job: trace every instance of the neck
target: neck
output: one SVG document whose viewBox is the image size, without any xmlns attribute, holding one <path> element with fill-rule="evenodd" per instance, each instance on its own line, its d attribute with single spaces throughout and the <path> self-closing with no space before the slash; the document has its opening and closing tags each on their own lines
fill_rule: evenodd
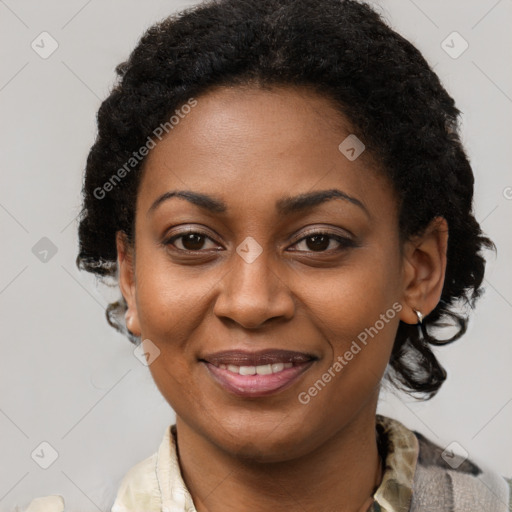
<svg viewBox="0 0 512 512">
<path fill-rule="evenodd" d="M 375 407 L 361 413 L 349 424 L 329 438 L 315 450 L 302 457 L 282 462 L 264 463 L 238 459 L 235 455 L 227 453 L 191 429 L 177 416 L 178 447 L 180 467 L 184 481 L 192 496 L 198 512 L 227 512 L 243 510 L 247 512 L 302 510 L 336 510 L 340 512 L 365 512 L 372 502 L 371 497 L 382 476 L 375 429 Z"/>
</svg>

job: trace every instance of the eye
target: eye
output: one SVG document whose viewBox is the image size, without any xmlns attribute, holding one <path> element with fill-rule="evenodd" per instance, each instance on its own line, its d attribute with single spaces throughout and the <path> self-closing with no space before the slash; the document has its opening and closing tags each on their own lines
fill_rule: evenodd
<svg viewBox="0 0 512 512">
<path fill-rule="evenodd" d="M 181 251 L 197 252 L 202 249 L 207 250 L 208 248 L 204 248 L 205 243 L 207 240 L 214 242 L 211 238 L 204 233 L 190 230 L 173 236 L 163 241 L 166 246 L 170 245 Z M 210 248 L 211 249 L 218 248 L 217 244 Z M 174 243 L 178 240 L 178 246 Z"/>
<path fill-rule="evenodd" d="M 303 245 L 303 249 L 299 249 L 298 252 L 327 252 L 345 249 L 356 245 L 354 241 L 338 234 L 324 231 L 311 231 L 292 245 L 298 246 Z M 164 245 L 174 247 L 177 251 L 190 252 L 202 252 L 211 249 L 218 249 L 219 245 L 210 237 L 205 233 L 199 231 L 190 230 L 171 236 L 164 241 Z M 213 244 L 211 247 L 206 247 L 208 240 Z M 334 243 L 335 247 L 331 247 Z"/>
<path fill-rule="evenodd" d="M 305 244 L 306 251 L 313 252 L 328 252 L 331 250 L 342 250 L 342 249 L 355 246 L 355 242 L 347 237 L 344 237 L 338 234 L 322 231 L 314 231 L 309 233 L 293 245 Z M 339 246 L 333 248 L 331 244 L 333 242 Z"/>
</svg>

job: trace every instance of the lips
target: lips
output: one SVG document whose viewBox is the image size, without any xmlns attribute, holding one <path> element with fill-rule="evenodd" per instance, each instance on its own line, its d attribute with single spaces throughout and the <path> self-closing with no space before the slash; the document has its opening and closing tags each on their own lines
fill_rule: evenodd
<svg viewBox="0 0 512 512">
<path fill-rule="evenodd" d="M 219 352 L 205 356 L 202 359 L 211 364 L 217 366 L 223 365 L 246 366 L 256 366 L 269 365 L 281 363 L 286 364 L 286 363 L 299 364 L 307 362 L 315 358 L 314 356 L 306 353 L 284 350 L 272 349 L 274 350 L 265 350 L 257 352 L 235 351 L 227 351 Z"/>
<path fill-rule="evenodd" d="M 199 360 L 205 364 L 209 374 L 222 388 L 230 393 L 243 397 L 261 397 L 279 392 L 291 386 L 314 362 L 317 358 L 310 354 L 285 350 L 265 350 L 257 352 L 235 351 L 224 351 L 208 355 Z"/>
</svg>

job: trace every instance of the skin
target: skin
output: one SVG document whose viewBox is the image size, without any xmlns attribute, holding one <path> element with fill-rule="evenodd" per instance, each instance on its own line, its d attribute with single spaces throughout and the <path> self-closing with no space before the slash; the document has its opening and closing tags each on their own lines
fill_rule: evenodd
<svg viewBox="0 0 512 512">
<path fill-rule="evenodd" d="M 197 105 L 147 156 L 136 203 L 135 247 L 131 247 L 119 231 L 117 241 L 120 288 L 128 305 L 127 326 L 135 334 L 156 344 L 161 353 L 149 366 L 157 387 L 176 413 L 180 467 L 198 512 L 318 510 L 357 511 L 364 508 L 381 477 L 375 430 L 375 416 L 381 379 L 388 363 L 399 322 L 418 323 L 413 307 L 427 315 L 440 300 L 445 273 L 448 230 L 445 219 L 435 218 L 424 235 L 399 246 L 397 198 L 390 184 L 372 163 L 367 152 L 350 162 L 337 147 L 352 132 L 349 122 L 336 112 L 328 99 L 308 90 L 281 87 L 270 90 L 219 87 L 199 97 Z M 268 397 L 244 398 L 229 393 L 216 382 L 198 359 L 207 353 L 233 349 L 259 350 L 275 348 L 313 353 L 318 359 L 291 387 Z M 348 349 L 359 334 L 378 320 L 396 302 L 403 307 L 307 405 L 298 401 L 298 394 L 308 390 Z M 333 199 L 289 215 L 278 215 L 274 203 L 285 197 L 327 189 L 338 189 L 362 202 L 364 209 L 347 200 Z M 167 199 L 150 213 L 151 205 L 166 191 L 189 190 L 210 195 L 226 203 L 226 212 L 209 212 L 182 198 Z M 348 237 L 354 244 L 344 245 L 332 239 L 318 250 L 305 235 L 312 229 Z M 250 235 L 262 247 L 262 253 L 249 264 L 235 250 Z M 187 228 L 207 235 L 193 242 L 180 238 L 166 244 L 171 235 L 184 234 Z"/>
</svg>

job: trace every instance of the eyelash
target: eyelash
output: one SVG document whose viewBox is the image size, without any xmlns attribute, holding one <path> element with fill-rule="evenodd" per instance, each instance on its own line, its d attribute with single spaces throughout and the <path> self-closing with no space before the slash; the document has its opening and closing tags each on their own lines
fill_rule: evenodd
<svg viewBox="0 0 512 512">
<path fill-rule="evenodd" d="M 307 232 L 304 236 L 293 243 L 293 246 L 314 236 L 326 236 L 336 241 L 341 245 L 336 249 L 329 249 L 321 251 L 296 251 L 299 252 L 307 252 L 317 254 L 321 254 L 330 253 L 334 251 L 340 251 L 347 248 L 353 247 L 356 245 L 353 240 L 331 232 L 317 230 L 319 231 L 313 231 Z M 183 232 L 166 239 L 163 243 L 166 246 L 171 246 L 177 251 L 184 253 L 196 253 L 205 252 L 208 251 L 203 249 L 193 250 L 180 249 L 174 246 L 174 241 L 192 234 L 201 236 L 214 242 L 216 242 L 205 233 L 200 231 L 188 230 L 190 231 Z"/>
</svg>

